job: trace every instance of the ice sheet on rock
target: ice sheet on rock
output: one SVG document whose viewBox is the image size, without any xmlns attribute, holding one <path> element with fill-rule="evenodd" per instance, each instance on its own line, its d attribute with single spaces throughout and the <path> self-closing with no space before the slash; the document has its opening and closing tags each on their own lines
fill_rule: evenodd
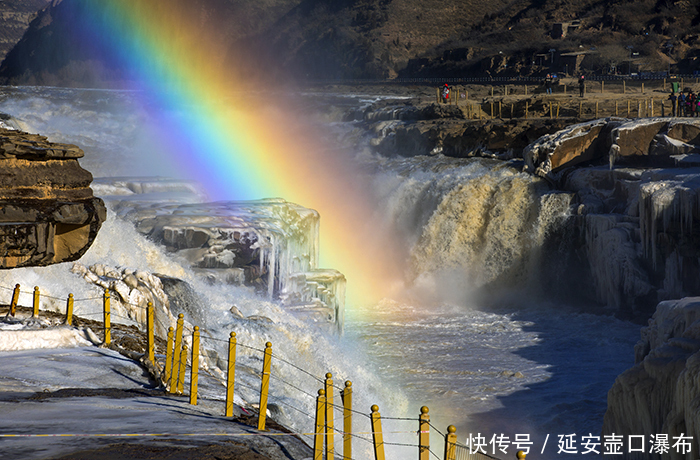
<svg viewBox="0 0 700 460">
<path fill-rule="evenodd" d="M 336 325 L 338 329 L 342 334 L 344 319 L 344 302 L 346 282 L 345 278 L 338 270 L 327 269 L 291 274 L 288 287 L 280 296 L 285 307 L 301 313 L 312 321 L 317 322 L 326 321 Z"/>
<path fill-rule="evenodd" d="M 154 309 L 155 331 L 156 335 L 163 336 L 167 335 L 167 328 L 175 325 L 175 317 L 171 314 L 168 296 L 164 290 L 160 278 L 152 273 L 146 271 L 129 268 L 109 267 L 103 264 L 95 264 L 87 267 L 76 261 L 70 271 L 83 277 L 85 281 L 99 287 L 103 290 L 109 290 L 111 294 L 110 303 L 112 312 L 121 323 L 125 320 L 131 320 L 137 324 L 145 325 L 146 321 L 148 302 L 152 304 Z"/>
<path fill-rule="evenodd" d="M 633 236 L 636 225 L 624 222 L 621 217 L 613 214 L 587 215 L 585 220 L 586 224 L 586 245 L 589 263 L 598 299 L 611 306 L 633 308 L 635 305 L 628 305 L 628 301 L 636 296 L 644 295 L 652 291 L 654 287 L 650 284 L 646 271 L 642 268 L 639 252 L 635 245 Z"/>
<path fill-rule="evenodd" d="M 689 172 L 682 174 L 683 171 L 675 170 L 664 170 L 667 178 L 661 173 L 644 175 L 640 191 L 639 203 L 640 209 L 640 230 L 645 255 L 650 256 L 653 263 L 657 264 L 657 238 L 660 233 L 665 233 L 672 230 L 682 235 L 693 231 L 693 221 L 700 218 L 700 200 L 697 195 L 700 188 L 700 174 Z"/>
</svg>

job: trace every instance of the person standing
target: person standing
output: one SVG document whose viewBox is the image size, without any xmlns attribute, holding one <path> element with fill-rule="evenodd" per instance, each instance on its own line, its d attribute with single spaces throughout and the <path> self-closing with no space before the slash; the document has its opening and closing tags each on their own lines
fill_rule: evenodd
<svg viewBox="0 0 700 460">
<path fill-rule="evenodd" d="M 688 110 L 687 116 L 693 117 L 695 116 L 696 102 L 696 96 L 691 90 L 689 93 L 687 100 L 687 112 Z"/>
<path fill-rule="evenodd" d="M 585 79 L 584 75 L 581 75 L 579 79 L 579 89 L 580 97 L 584 97 L 585 89 Z"/>
<path fill-rule="evenodd" d="M 441 91 L 441 96 L 442 102 L 446 104 L 449 102 L 450 92 L 451 92 L 449 87 L 447 83 L 445 83 Z"/>
<path fill-rule="evenodd" d="M 669 99 L 671 102 L 671 116 L 673 117 L 677 117 L 677 103 L 678 98 L 674 91 L 671 91 L 671 94 L 669 95 Z"/>
<path fill-rule="evenodd" d="M 686 114 L 686 94 L 681 91 L 678 98 L 677 104 L 677 108 L 678 116 L 685 116 Z"/>
</svg>

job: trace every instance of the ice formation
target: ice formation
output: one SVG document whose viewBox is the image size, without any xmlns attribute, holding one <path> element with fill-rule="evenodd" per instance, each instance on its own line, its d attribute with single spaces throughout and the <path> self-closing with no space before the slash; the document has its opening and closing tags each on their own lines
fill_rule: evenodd
<svg viewBox="0 0 700 460">
<path fill-rule="evenodd" d="M 320 215 L 316 211 L 279 199 L 269 199 L 254 201 L 204 203 L 198 189 L 190 183 L 154 178 L 103 180 L 98 180 L 98 190 L 111 194 L 104 197 L 118 215 L 134 223 L 138 231 L 180 256 L 188 260 L 192 269 L 212 283 L 243 284 L 253 287 L 269 299 L 279 299 L 291 309 L 316 320 L 329 321 L 342 331 L 345 289 L 345 277 L 335 270 L 318 270 Z"/>
</svg>

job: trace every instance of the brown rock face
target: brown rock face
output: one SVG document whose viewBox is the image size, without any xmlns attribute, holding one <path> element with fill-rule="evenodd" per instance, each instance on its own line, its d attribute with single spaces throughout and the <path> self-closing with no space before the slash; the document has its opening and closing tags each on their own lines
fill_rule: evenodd
<svg viewBox="0 0 700 460">
<path fill-rule="evenodd" d="M 44 137 L 0 128 L 0 268 L 9 268 L 46 265 L 75 260 L 81 257 L 93 242 L 102 223 L 106 217 L 106 210 L 102 200 L 93 196 L 90 186 L 92 175 L 78 165 L 78 158 L 83 157 L 83 152 L 78 146 L 51 143 Z"/>
<path fill-rule="evenodd" d="M 570 126 L 561 131 L 543 136 L 525 149 L 523 156 L 527 166 L 527 170 L 543 176 L 555 174 L 565 168 L 593 160 L 601 160 L 607 157 L 610 164 L 619 163 L 630 165 L 640 164 L 645 165 L 651 164 L 672 165 L 679 161 L 678 155 L 697 154 L 700 150 L 700 121 L 693 119 L 650 118 L 634 120 L 608 118 L 590 121 Z"/>
</svg>

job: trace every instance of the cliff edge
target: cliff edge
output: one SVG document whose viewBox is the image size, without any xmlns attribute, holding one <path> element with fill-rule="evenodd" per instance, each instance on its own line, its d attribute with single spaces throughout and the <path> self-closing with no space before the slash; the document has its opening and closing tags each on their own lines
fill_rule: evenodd
<svg viewBox="0 0 700 460">
<path fill-rule="evenodd" d="M 84 254 L 93 242 L 101 225 L 106 217 L 106 209 L 102 200 L 94 196 L 90 186 L 92 175 L 77 163 L 84 153 L 78 146 L 48 142 L 46 137 L 8 129 L 0 128 L 0 268 L 10 268 L 47 265 L 76 260 Z"/>
</svg>

